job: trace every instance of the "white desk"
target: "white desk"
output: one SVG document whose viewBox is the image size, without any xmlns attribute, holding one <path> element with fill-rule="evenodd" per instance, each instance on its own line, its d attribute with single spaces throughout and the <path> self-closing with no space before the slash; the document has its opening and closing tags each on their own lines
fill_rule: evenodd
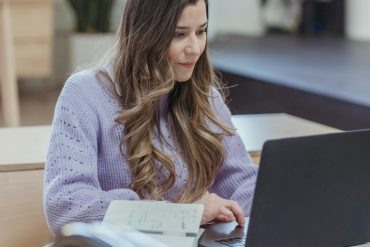
<svg viewBox="0 0 370 247">
<path fill-rule="evenodd" d="M 260 156 L 264 142 L 268 140 L 292 137 L 313 135 L 329 133 L 339 132 L 340 130 L 314 122 L 283 113 L 278 113 L 274 114 L 260 114 L 238 115 L 233 115 L 232 120 L 248 151 L 256 163 L 259 163 Z"/>
</svg>

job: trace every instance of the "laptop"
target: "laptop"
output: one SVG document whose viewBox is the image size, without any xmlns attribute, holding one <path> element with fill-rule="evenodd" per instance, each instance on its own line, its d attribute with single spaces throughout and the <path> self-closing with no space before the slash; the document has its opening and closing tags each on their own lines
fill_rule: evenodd
<svg viewBox="0 0 370 247">
<path fill-rule="evenodd" d="M 250 219 L 244 228 L 238 227 L 236 222 L 208 225 L 199 243 L 200 246 L 216 246 L 277 247 L 312 247 L 353 246 L 370 242 L 370 129 L 321 135 L 291 138 L 267 141 L 263 148 Z"/>
</svg>

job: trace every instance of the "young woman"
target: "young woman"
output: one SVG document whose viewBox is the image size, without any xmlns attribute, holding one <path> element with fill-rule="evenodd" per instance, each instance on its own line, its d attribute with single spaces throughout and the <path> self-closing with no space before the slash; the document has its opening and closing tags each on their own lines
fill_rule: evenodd
<svg viewBox="0 0 370 247">
<path fill-rule="evenodd" d="M 57 233 L 64 224 L 77 221 L 90 222 L 102 219 L 111 200 L 163 200 L 182 203 L 201 203 L 205 206 L 202 222 L 236 220 L 240 225 L 244 225 L 244 216 L 249 213 L 254 190 L 257 168 L 253 164 L 240 138 L 233 128 L 230 112 L 217 89 L 219 85 L 208 58 L 207 46 L 208 0 L 128 0 L 118 34 L 118 39 L 114 55 L 106 65 L 99 69 L 84 70 L 71 76 L 67 81 L 57 102 L 53 123 L 51 140 L 45 169 L 44 202 L 46 217 L 51 230 Z M 102 82 L 112 83 L 113 93 Z"/>
</svg>

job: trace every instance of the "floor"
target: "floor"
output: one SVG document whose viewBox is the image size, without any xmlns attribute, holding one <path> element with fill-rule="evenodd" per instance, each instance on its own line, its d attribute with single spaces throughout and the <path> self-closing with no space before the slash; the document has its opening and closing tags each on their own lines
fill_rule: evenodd
<svg viewBox="0 0 370 247">
<path fill-rule="evenodd" d="M 52 123 L 53 114 L 55 105 L 61 89 L 61 86 L 50 86 L 46 85 L 44 86 L 37 89 L 39 90 L 26 90 L 21 88 L 19 93 L 20 99 L 21 122 L 21 126 L 48 125 Z M 0 127 L 4 126 L 3 125 L 2 114 L 0 108 Z"/>
</svg>

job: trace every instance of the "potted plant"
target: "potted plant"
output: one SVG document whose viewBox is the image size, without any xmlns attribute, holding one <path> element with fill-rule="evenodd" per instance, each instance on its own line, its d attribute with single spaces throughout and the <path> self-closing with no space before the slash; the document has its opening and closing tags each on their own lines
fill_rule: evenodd
<svg viewBox="0 0 370 247">
<path fill-rule="evenodd" d="M 112 8 L 115 0 L 69 0 L 69 3 L 73 10 L 75 14 L 76 18 L 76 31 L 84 33 L 106 33 L 110 31 L 110 23 Z"/>
<path fill-rule="evenodd" d="M 112 45 L 113 35 L 110 24 L 111 20 L 112 10 L 115 0 L 68 0 L 68 3 L 75 17 L 75 31 L 70 38 L 70 60 L 69 65 L 70 71 L 74 71 L 78 67 L 92 62 L 97 59 Z"/>
</svg>

